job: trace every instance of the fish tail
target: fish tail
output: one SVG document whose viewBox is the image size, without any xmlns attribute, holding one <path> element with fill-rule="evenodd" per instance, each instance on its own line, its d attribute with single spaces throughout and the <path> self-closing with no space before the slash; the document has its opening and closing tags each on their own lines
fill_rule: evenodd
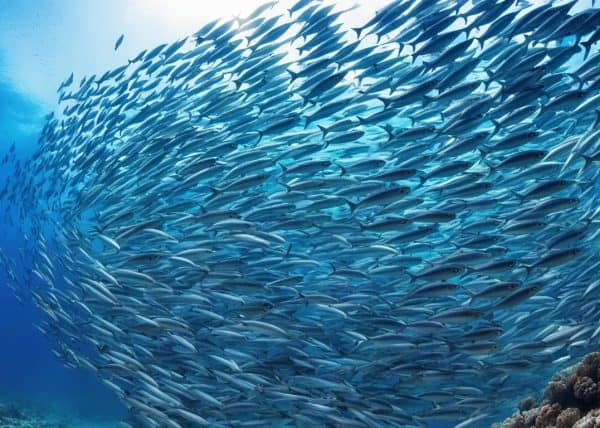
<svg viewBox="0 0 600 428">
<path fill-rule="evenodd" d="M 598 125 L 599 123 L 600 125 L 600 110 L 596 110 L 598 109 L 594 110 L 595 115 L 595 119 L 592 125 L 592 129 L 596 129 Z"/>
<path fill-rule="evenodd" d="M 346 168 L 345 168 L 340 164 L 336 162 L 332 162 L 340 169 L 340 176 L 342 176 L 346 174 L 347 172 Z"/>
<path fill-rule="evenodd" d="M 378 126 L 381 128 L 385 131 L 388 136 L 388 142 L 392 140 L 393 136 L 393 130 L 392 126 L 388 124 Z"/>
<path fill-rule="evenodd" d="M 212 186 L 208 187 L 210 188 L 211 193 L 208 197 L 209 200 L 214 198 L 220 194 L 222 192 L 217 188 Z"/>
<path fill-rule="evenodd" d="M 480 50 L 483 50 L 485 41 L 486 40 L 481 37 L 474 37 L 474 40 L 476 40 L 480 47 Z"/>
<path fill-rule="evenodd" d="M 591 164 L 592 166 L 593 160 L 594 162 L 593 158 L 590 157 L 582 154 L 581 156 L 584 160 L 584 164 L 581 168 L 578 173 L 578 175 L 581 175 Z"/>
<path fill-rule="evenodd" d="M 498 169 L 496 165 L 495 167 L 491 162 L 482 157 L 482 160 L 485 165 L 489 168 L 489 175 L 495 174 L 496 173 Z"/>
<path fill-rule="evenodd" d="M 290 84 L 291 83 L 292 83 L 299 77 L 299 73 L 294 72 L 288 69 L 286 71 L 290 74 L 291 80 Z"/>
<path fill-rule="evenodd" d="M 357 209 L 359 204 L 358 203 L 354 203 L 347 199 L 345 199 L 345 200 L 349 207 L 352 214 Z"/>
<path fill-rule="evenodd" d="M 377 97 L 377 99 L 381 101 L 384 105 L 385 109 L 386 108 L 390 105 L 391 101 L 390 99 L 382 97 Z"/>
<path fill-rule="evenodd" d="M 517 192 L 511 189 L 508 191 L 520 200 L 521 204 L 524 200 L 524 196 Z"/>
<path fill-rule="evenodd" d="M 487 156 L 489 152 L 482 146 L 481 146 L 476 149 L 480 152 L 480 155 L 482 160 Z"/>
<path fill-rule="evenodd" d="M 262 141 L 263 135 L 264 135 L 262 131 L 256 131 L 258 134 L 258 141 L 257 139 L 256 144 L 260 143 L 261 139 Z"/>
<path fill-rule="evenodd" d="M 326 127 L 322 125 L 317 125 L 317 126 L 320 130 L 322 133 L 322 138 L 326 138 L 324 137 L 326 136 L 328 131 Z"/>
<path fill-rule="evenodd" d="M 491 121 L 494 125 L 494 130 L 491 135 L 492 137 L 497 134 L 501 127 L 501 123 L 496 119 L 490 119 Z"/>
<path fill-rule="evenodd" d="M 329 264 L 332 270 L 329 275 L 332 275 L 336 273 L 337 271 L 335 265 L 331 262 L 329 262 Z"/>
<path fill-rule="evenodd" d="M 425 95 L 424 97 L 423 95 L 423 106 L 425 106 L 435 101 L 435 99 L 434 97 Z M 410 118 L 411 120 L 411 126 L 415 125 L 414 124 L 414 119 Z"/>
<path fill-rule="evenodd" d="M 588 57 L 592 48 L 593 43 L 590 43 L 591 40 L 586 40 L 588 41 L 582 42 L 580 43 L 584 50 L 583 58 L 584 62 Z"/>
<path fill-rule="evenodd" d="M 299 94 L 302 99 L 302 107 L 305 107 L 308 103 L 309 99 L 308 96 Z"/>
<path fill-rule="evenodd" d="M 353 31 L 356 33 L 357 39 L 361 40 L 360 39 L 361 34 L 364 29 L 363 27 L 354 27 L 356 28 L 352 28 L 352 32 Z"/>
<path fill-rule="evenodd" d="M 286 188 L 286 192 L 291 192 L 292 190 L 291 186 L 290 186 L 286 183 L 282 181 L 278 180 L 277 179 L 277 183 Z"/>
</svg>

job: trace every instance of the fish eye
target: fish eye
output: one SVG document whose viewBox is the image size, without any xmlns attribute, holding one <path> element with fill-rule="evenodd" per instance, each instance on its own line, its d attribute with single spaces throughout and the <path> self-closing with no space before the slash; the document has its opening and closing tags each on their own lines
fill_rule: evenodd
<svg viewBox="0 0 600 428">
<path fill-rule="evenodd" d="M 451 270 L 455 273 L 457 273 L 461 270 L 458 268 L 454 268 Z"/>
</svg>

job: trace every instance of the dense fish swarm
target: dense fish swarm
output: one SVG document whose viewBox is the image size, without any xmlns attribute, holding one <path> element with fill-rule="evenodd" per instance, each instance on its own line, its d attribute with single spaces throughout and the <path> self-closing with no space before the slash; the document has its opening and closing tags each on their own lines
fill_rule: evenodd
<svg viewBox="0 0 600 428">
<path fill-rule="evenodd" d="M 56 351 L 69 365 L 90 368 L 130 408 L 127 427 L 276 426 L 404 427 L 458 423 L 460 427 L 488 425 L 514 406 L 512 399 L 540 388 L 549 374 L 600 343 L 599 162 L 600 53 L 598 49 L 600 10 L 583 1 L 529 5 L 525 1 L 394 0 L 356 29 L 344 24 L 348 11 L 329 1 L 299 0 L 294 3 L 268 2 L 247 17 L 210 22 L 190 37 L 143 51 L 127 64 L 99 76 L 83 77 L 77 89 L 72 75 L 59 88 L 63 111 L 48 119 L 34 156 L 22 165 L 14 160 L 14 150 L 5 158 L 15 170 L 0 195 L 15 206 L 6 215 L 29 237 L 22 255 L 3 261 L 15 291 L 28 289 L 45 316 L 41 330 L 56 342 Z"/>
</svg>

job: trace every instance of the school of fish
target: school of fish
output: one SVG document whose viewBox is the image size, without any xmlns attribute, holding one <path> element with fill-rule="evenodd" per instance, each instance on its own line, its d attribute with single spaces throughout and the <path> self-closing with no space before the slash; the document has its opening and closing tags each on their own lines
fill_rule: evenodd
<svg viewBox="0 0 600 428">
<path fill-rule="evenodd" d="M 483 426 L 509 413 L 518 397 L 539 391 L 553 372 L 600 345 L 600 141 L 600 10 L 590 1 L 439 0 L 391 1 L 356 29 L 343 20 L 350 11 L 331 1 L 266 2 L 248 16 L 211 21 L 189 37 L 145 50 L 121 67 L 76 81 L 72 74 L 59 88 L 61 112 L 49 115 L 34 154 L 21 163 L 11 147 L 1 163 L 12 173 L 0 189 L 5 222 L 27 239 L 20 254 L 2 256 L 3 274 L 18 296 L 30 295 L 45 317 L 39 327 L 69 366 L 90 368 L 130 410 L 123 427 L 190 427 L 307 426 L 364 427 Z"/>
</svg>

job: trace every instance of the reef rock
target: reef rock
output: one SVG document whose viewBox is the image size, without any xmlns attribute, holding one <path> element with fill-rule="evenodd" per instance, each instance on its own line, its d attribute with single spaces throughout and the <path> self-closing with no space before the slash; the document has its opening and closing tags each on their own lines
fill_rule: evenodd
<svg viewBox="0 0 600 428">
<path fill-rule="evenodd" d="M 545 400 L 539 407 L 535 407 L 535 397 L 526 397 L 519 402 L 519 411 L 501 423 L 494 424 L 492 428 L 600 428 L 600 351 L 586 355 L 580 364 L 555 374 L 548 384 L 544 394 Z"/>
</svg>

